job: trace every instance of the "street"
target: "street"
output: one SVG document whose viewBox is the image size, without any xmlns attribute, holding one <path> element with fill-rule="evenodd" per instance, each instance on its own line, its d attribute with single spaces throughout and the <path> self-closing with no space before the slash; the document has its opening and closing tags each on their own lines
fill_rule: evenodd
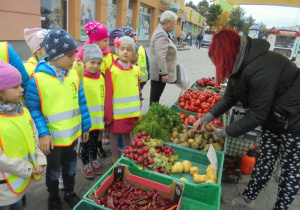
<svg viewBox="0 0 300 210">
<path fill-rule="evenodd" d="M 178 51 L 178 63 L 183 64 L 186 69 L 191 82 L 192 83 L 198 78 L 210 76 L 215 76 L 215 70 L 213 65 L 208 57 L 208 49 L 206 48 L 196 49 L 194 45 L 186 48 L 190 48 L 190 50 Z M 28 210 L 38 209 L 41 210 L 47 210 L 47 203 L 48 195 L 45 184 L 45 173 L 44 173 L 41 181 L 37 182 L 33 181 L 29 188 L 27 195 L 27 206 L 23 209 Z M 277 192 L 277 182 L 272 179 L 267 186 L 259 195 L 256 201 L 256 205 L 255 210 L 263 210 L 272 209 L 273 204 L 275 203 Z M 100 174 L 94 178 L 89 180 L 84 177 L 81 171 L 82 164 L 80 159 L 78 159 L 75 191 L 80 198 L 86 193 L 101 176 Z M 236 193 L 234 194 L 242 193 L 249 181 L 250 175 L 243 175 L 238 184 L 222 183 L 222 194 Z M 174 85 L 167 84 L 160 102 L 165 105 L 168 106 L 172 105 L 177 99 L 180 93 L 180 89 Z M 149 107 L 150 83 L 149 81 L 144 87 L 143 92 L 142 90 L 144 100 L 143 103 L 142 112 L 146 113 Z M 102 166 L 102 175 L 112 166 L 110 157 L 103 159 L 99 159 Z M 289 209 L 292 210 L 296 210 L 300 209 L 300 196 L 299 192 L 292 205 Z M 63 199 L 63 191 L 60 191 L 60 194 L 62 202 L 62 206 L 64 210 L 69 208 L 68 204 Z M 221 210 L 237 210 L 240 208 L 234 208 L 221 204 Z M 105 145 L 104 148 L 108 154 L 111 154 L 109 145 Z M 300 66 L 300 56 L 298 56 L 296 63 Z M 149 51 L 149 46 L 145 49 Z"/>
</svg>

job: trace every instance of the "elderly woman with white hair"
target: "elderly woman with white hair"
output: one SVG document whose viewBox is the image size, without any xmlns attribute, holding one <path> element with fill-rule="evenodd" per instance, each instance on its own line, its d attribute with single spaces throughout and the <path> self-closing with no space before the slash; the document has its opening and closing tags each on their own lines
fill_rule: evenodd
<svg viewBox="0 0 300 210">
<path fill-rule="evenodd" d="M 174 12 L 170 11 L 165 11 L 161 16 L 159 25 L 158 25 L 153 34 L 150 43 L 150 77 L 151 81 L 150 100 L 150 106 L 152 102 L 159 102 L 161 96 L 164 90 L 166 83 L 171 83 L 176 81 L 176 69 L 177 53 L 177 49 L 173 39 L 170 33 L 171 33 L 175 26 L 178 17 Z"/>
</svg>

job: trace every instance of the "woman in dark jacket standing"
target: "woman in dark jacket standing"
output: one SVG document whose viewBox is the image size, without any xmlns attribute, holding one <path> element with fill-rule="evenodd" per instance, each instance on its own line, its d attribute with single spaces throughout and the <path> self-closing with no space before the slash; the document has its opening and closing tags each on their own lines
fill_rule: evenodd
<svg viewBox="0 0 300 210">
<path fill-rule="evenodd" d="M 194 128 L 207 123 L 220 116 L 237 103 L 247 109 L 247 114 L 241 119 L 232 123 L 224 129 L 213 128 L 214 134 L 218 137 L 237 137 L 250 131 L 259 126 L 262 126 L 262 136 L 260 148 L 260 156 L 252 174 L 251 179 L 242 195 L 238 196 L 224 196 L 221 200 L 226 204 L 233 206 L 247 207 L 254 208 L 255 200 L 261 190 L 266 186 L 267 182 L 271 179 L 276 159 L 279 157 L 281 166 L 281 175 L 279 180 L 278 197 L 273 209 L 287 209 L 297 194 L 300 184 L 300 99 L 299 95 L 300 85 L 300 80 L 299 69 L 294 63 L 283 56 L 269 50 L 270 45 L 267 41 L 260 39 L 252 39 L 246 36 L 240 36 L 233 30 L 224 29 L 217 33 L 213 38 L 209 51 L 209 56 L 216 67 L 216 75 L 218 85 L 228 78 L 228 84 L 226 92 L 224 96 L 206 115 L 194 124 Z"/>
</svg>

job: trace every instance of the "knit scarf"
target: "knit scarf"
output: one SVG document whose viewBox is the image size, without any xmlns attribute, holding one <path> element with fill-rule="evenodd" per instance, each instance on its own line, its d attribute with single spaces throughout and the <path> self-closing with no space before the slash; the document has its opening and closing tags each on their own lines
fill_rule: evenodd
<svg viewBox="0 0 300 210">
<path fill-rule="evenodd" d="M 102 50 L 102 52 L 104 56 L 111 52 L 108 46 L 105 50 Z"/>
<path fill-rule="evenodd" d="M 23 111 L 23 106 L 22 102 L 14 103 L 5 103 L 1 101 L 0 102 L 0 114 L 7 115 L 17 115 L 22 113 Z"/>
</svg>

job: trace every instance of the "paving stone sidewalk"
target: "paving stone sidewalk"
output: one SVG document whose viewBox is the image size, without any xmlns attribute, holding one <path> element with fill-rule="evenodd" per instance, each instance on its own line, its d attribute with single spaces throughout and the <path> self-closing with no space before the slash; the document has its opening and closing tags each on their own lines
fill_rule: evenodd
<svg viewBox="0 0 300 210">
<path fill-rule="evenodd" d="M 207 48 L 196 49 L 195 46 L 190 46 L 190 50 L 180 51 L 178 53 L 178 63 L 183 64 L 186 69 L 191 82 L 194 82 L 198 78 L 210 76 L 215 76 L 215 72 L 214 67 L 207 56 L 208 52 Z M 27 193 L 26 192 L 27 200 L 27 204 L 24 210 L 47 210 L 47 201 L 48 195 L 45 184 L 45 174 L 43 174 L 41 182 L 32 182 Z M 271 210 L 274 203 L 275 203 L 277 192 L 277 183 L 275 180 L 271 180 L 267 186 L 259 195 L 256 201 L 255 210 Z M 81 168 L 82 164 L 80 159 L 78 159 L 77 173 L 76 178 L 75 192 L 81 197 L 86 193 L 101 176 L 100 174 L 93 179 L 85 179 L 81 172 Z M 242 179 L 236 184 L 222 183 L 222 195 L 233 193 L 235 194 L 242 193 L 246 186 L 250 178 L 250 175 L 242 175 Z M 177 99 L 181 90 L 173 85 L 167 85 L 162 95 L 160 103 L 169 106 L 173 104 Z M 145 86 L 142 93 L 144 98 L 142 112 L 146 113 L 149 107 L 150 81 Z M 108 157 L 104 159 L 97 158 L 102 166 L 103 175 L 112 165 L 110 157 Z M 299 192 L 297 196 L 289 210 L 300 210 L 300 196 Z M 60 192 L 62 204 L 64 210 L 70 209 L 67 203 L 63 201 L 63 191 Z M 221 203 L 221 210 L 238 210 L 241 208 L 235 208 L 227 206 Z M 109 145 L 105 145 L 104 148 L 106 152 L 110 155 L 110 149 Z M 300 57 L 298 55 L 298 63 L 300 61 Z M 145 48 L 149 51 L 148 47 Z"/>
</svg>

